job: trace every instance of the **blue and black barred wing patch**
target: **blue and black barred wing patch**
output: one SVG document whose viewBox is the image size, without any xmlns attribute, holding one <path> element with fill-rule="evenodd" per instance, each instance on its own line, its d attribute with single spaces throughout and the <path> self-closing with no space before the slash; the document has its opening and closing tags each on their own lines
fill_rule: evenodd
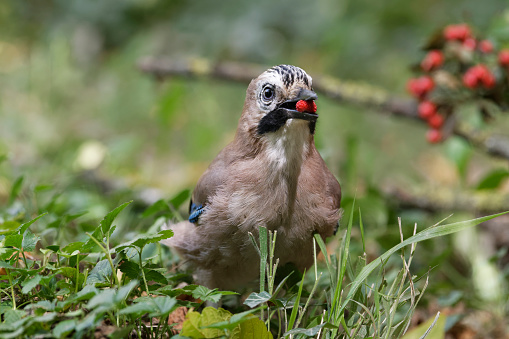
<svg viewBox="0 0 509 339">
<path fill-rule="evenodd" d="M 191 223 L 195 223 L 198 221 L 199 217 L 204 211 L 205 207 L 202 205 L 197 205 L 193 202 L 191 200 L 189 212 L 190 214 L 188 219 Z"/>
</svg>

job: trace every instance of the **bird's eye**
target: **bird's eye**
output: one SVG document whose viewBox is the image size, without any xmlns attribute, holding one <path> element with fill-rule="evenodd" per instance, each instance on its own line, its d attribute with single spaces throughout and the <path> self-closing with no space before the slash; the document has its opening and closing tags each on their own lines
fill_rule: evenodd
<svg viewBox="0 0 509 339">
<path fill-rule="evenodd" d="M 274 97 L 274 89 L 270 86 L 266 86 L 262 91 L 262 99 L 267 102 L 273 99 Z"/>
</svg>

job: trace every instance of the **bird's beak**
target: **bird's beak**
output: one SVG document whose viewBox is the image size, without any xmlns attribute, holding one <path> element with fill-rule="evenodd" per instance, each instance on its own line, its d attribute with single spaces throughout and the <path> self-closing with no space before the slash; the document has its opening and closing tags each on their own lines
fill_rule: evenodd
<svg viewBox="0 0 509 339">
<path fill-rule="evenodd" d="M 283 113 L 287 115 L 291 119 L 300 119 L 310 121 L 316 121 L 318 117 L 317 113 L 311 112 L 303 112 L 297 111 L 296 107 L 296 103 L 300 100 L 308 101 L 309 100 L 317 100 L 317 95 L 314 91 L 306 89 L 301 89 L 296 97 L 290 100 L 286 101 L 279 105 L 278 110 Z"/>
</svg>

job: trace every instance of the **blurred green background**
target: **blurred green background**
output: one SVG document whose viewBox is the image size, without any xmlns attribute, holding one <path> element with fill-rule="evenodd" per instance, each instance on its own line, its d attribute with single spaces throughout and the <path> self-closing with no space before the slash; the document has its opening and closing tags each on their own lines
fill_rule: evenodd
<svg viewBox="0 0 509 339">
<path fill-rule="evenodd" d="M 81 230 L 121 202 L 137 198 L 140 191 L 150 201 L 174 196 L 185 189 L 191 189 L 216 154 L 232 139 L 243 105 L 246 85 L 206 78 L 195 80 L 175 78 L 159 82 L 137 70 L 136 63 L 143 56 L 162 56 L 174 59 L 194 57 L 255 63 L 269 67 L 283 63 L 294 64 L 306 70 L 311 76 L 323 74 L 378 86 L 396 95 L 405 95 L 405 83 L 412 74 L 410 66 L 422 57 L 421 47 L 429 36 L 451 23 L 468 22 L 481 34 L 496 41 L 499 48 L 509 41 L 509 8 L 506 0 L 392 1 L 257 1 L 59 0 L 22 1 L 6 0 L 0 2 L 0 155 L 5 155 L 0 170 L 0 203 L 6 206 L 4 213 L 33 213 L 50 203 L 71 214 L 88 209 L 88 214 L 79 218 L 76 225 L 57 235 L 48 232 L 47 242 L 57 238 L 66 242 L 82 236 Z M 508 170 L 507 162 L 492 159 L 454 138 L 439 146 L 431 146 L 425 142 L 425 126 L 353 106 L 339 105 L 321 96 L 317 103 L 321 114 L 315 141 L 323 157 L 342 185 L 344 194 L 343 206 L 348 210 L 354 195 L 361 206 L 369 253 L 373 257 L 399 241 L 397 217 L 402 216 L 405 235 L 410 235 L 415 221 L 421 230 L 455 211 L 427 211 L 403 208 L 383 195 L 386 186 L 441 188 L 468 192 L 493 170 Z M 435 265 L 430 295 L 452 307 L 461 299 L 473 308 L 490 309 L 502 317 L 507 311 L 507 268 L 501 260 L 505 254 L 504 245 L 487 245 L 480 240 L 487 238 L 474 230 L 461 235 L 419 245 L 415 266 L 418 275 Z M 148 225 L 133 213 L 126 227 L 130 233 L 145 229 Z M 450 220 L 464 220 L 475 216 L 476 210 L 457 211 Z M 508 194 L 509 184 L 505 179 L 490 194 Z M 19 187 L 20 199 L 12 199 L 14 181 L 22 177 Z M 507 130 L 508 122 L 502 118 L 493 129 Z M 488 289 L 495 294 L 486 296 L 481 292 Z M 486 280 L 496 285 L 488 288 Z"/>
</svg>

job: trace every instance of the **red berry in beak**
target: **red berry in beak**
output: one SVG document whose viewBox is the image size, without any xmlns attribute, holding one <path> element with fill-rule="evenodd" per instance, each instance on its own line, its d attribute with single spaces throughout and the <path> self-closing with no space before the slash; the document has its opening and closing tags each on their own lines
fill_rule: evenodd
<svg viewBox="0 0 509 339">
<path fill-rule="evenodd" d="M 296 104 L 296 110 L 300 112 L 316 113 L 317 109 L 316 102 L 315 104 L 314 100 L 309 100 L 305 101 L 303 100 L 299 100 Z"/>
</svg>

